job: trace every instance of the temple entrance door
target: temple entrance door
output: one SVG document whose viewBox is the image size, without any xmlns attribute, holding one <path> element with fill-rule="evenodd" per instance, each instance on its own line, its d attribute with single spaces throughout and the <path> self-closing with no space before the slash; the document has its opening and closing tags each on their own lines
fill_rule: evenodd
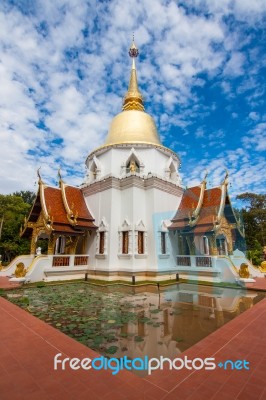
<svg viewBox="0 0 266 400">
<path fill-rule="evenodd" d="M 76 249 L 76 254 L 85 254 L 85 238 L 86 237 L 82 236 L 80 237 L 79 237 Z"/>
<path fill-rule="evenodd" d="M 228 251 L 226 239 L 224 235 L 220 235 L 216 237 L 216 244 L 219 256 L 220 255 L 228 255 Z"/>
<path fill-rule="evenodd" d="M 65 253 L 65 249 L 66 239 L 64 236 L 59 236 L 56 241 L 55 248 L 55 254 L 63 254 Z"/>
<path fill-rule="evenodd" d="M 44 232 L 40 232 L 37 237 L 36 241 L 34 245 L 35 247 L 34 254 L 40 255 L 43 254 L 47 254 L 48 250 L 49 235 Z"/>
</svg>

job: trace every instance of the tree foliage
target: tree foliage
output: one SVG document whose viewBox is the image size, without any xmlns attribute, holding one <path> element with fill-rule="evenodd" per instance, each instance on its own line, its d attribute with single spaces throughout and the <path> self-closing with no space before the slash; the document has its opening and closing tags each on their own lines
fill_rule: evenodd
<svg viewBox="0 0 266 400">
<path fill-rule="evenodd" d="M 17 196 L 22 197 L 23 201 L 28 204 L 32 206 L 36 197 L 36 194 L 34 192 L 28 191 L 18 191 L 20 192 L 15 192 L 14 191 L 13 196 Z"/>
<path fill-rule="evenodd" d="M 25 254 L 29 253 L 29 241 L 25 239 L 20 238 L 19 234 L 21 225 L 23 225 L 25 216 L 27 216 L 34 198 L 36 196 L 31 192 L 15 192 L 17 193 L 6 195 L 0 195 L 0 253 L 4 262 L 9 262 L 16 256 L 20 254 Z"/>
<path fill-rule="evenodd" d="M 237 199 L 243 201 L 242 216 L 243 216 L 248 254 L 251 259 L 252 258 L 255 264 L 259 264 L 262 260 L 262 249 L 266 244 L 266 194 L 257 194 L 247 192 L 237 196 Z"/>
</svg>

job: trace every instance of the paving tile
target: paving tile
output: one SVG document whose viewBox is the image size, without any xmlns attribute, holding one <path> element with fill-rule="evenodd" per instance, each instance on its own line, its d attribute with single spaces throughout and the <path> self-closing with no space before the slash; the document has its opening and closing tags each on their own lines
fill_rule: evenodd
<svg viewBox="0 0 266 400">
<path fill-rule="evenodd" d="M 64 356 L 87 357 L 93 358 L 98 354 L 84 346 L 5 300 L 0 297 L 1 326 L 0 335 L 0 393 L 1 400 L 33 399 L 40 400 L 74 400 L 122 399 L 131 400 L 153 400 L 157 399 L 172 400 L 201 400 L 205 395 L 205 400 L 231 400 L 235 399 L 242 400 L 257 399 L 264 400 L 266 393 L 265 389 L 266 349 L 266 338 L 257 332 L 265 332 L 266 320 L 265 308 L 266 304 L 266 299 L 204 339 L 184 353 L 191 358 L 199 357 L 200 354 L 209 357 L 215 355 L 216 360 L 237 359 L 250 358 L 252 368 L 248 371 L 226 371 L 218 369 L 213 371 L 170 371 L 166 369 L 162 371 L 156 371 L 151 375 L 142 379 L 127 371 L 123 371 L 114 377 L 109 371 L 57 371 L 53 371 L 53 356 L 59 352 Z M 14 385 L 14 374 L 16 374 L 16 385 Z"/>
<path fill-rule="evenodd" d="M 264 385 L 264 387 L 260 385 L 256 385 L 248 383 L 243 387 L 242 391 L 238 394 L 237 399 L 240 400 L 249 400 L 250 398 L 255 399 L 259 399 L 262 394 L 263 394 L 265 387 Z"/>
</svg>

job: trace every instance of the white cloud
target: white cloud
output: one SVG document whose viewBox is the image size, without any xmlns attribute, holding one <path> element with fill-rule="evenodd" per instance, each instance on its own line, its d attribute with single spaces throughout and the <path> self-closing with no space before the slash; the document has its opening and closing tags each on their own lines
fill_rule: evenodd
<svg viewBox="0 0 266 400">
<path fill-rule="evenodd" d="M 7 193 L 17 190 L 31 189 L 35 179 L 35 171 L 40 165 L 45 180 L 50 181 L 56 177 L 56 171 L 60 164 L 66 180 L 73 183 L 81 183 L 84 170 L 84 162 L 88 152 L 103 143 L 112 117 L 120 111 L 122 98 L 128 82 L 130 62 L 126 56 L 133 30 L 141 52 L 138 64 L 138 75 L 143 94 L 148 103 L 148 109 L 156 118 L 164 138 L 189 152 L 186 143 L 179 143 L 170 131 L 174 130 L 180 137 L 187 133 L 194 119 L 208 115 L 216 109 L 204 105 L 195 88 L 204 88 L 208 79 L 220 78 L 223 72 L 228 80 L 222 82 L 223 90 L 231 97 L 233 90 L 232 78 L 245 74 L 247 59 L 242 48 L 245 41 L 237 29 L 233 36 L 223 17 L 232 13 L 237 19 L 249 23 L 248 14 L 258 24 L 266 7 L 258 0 L 254 0 L 254 8 L 246 1 L 192 1 L 199 12 L 188 12 L 180 2 L 157 0 L 100 2 L 93 0 L 89 2 L 81 2 L 77 0 L 38 1 L 29 3 L 29 9 L 22 10 L 22 2 L 3 2 L 0 6 L 0 173 L 0 191 Z M 247 100 L 255 106 L 261 98 L 262 91 L 256 78 L 258 69 L 254 69 L 253 75 L 240 86 L 238 95 L 255 87 L 257 91 Z M 261 152 L 263 145 L 244 138 L 244 144 Z M 194 135 L 199 138 L 212 133 L 199 128 Z M 256 121 L 257 110 L 253 109 L 249 115 L 251 120 Z M 263 135 L 262 131 L 253 131 L 251 137 Z M 207 138 L 216 145 L 217 136 Z M 254 51 L 253 61 L 259 56 Z M 204 14 L 206 8 L 209 12 Z"/>
<path fill-rule="evenodd" d="M 249 114 L 249 118 L 254 121 L 258 121 L 260 118 L 259 114 L 256 112 L 250 112 Z"/>
<path fill-rule="evenodd" d="M 242 141 L 246 149 L 254 149 L 257 151 L 265 151 L 266 149 L 266 123 L 262 122 L 262 123 L 257 124 L 255 128 L 251 129 L 248 133 L 248 135 L 243 137 Z"/>
<path fill-rule="evenodd" d="M 245 60 L 245 59 L 244 55 L 239 52 L 234 52 L 236 53 L 231 54 L 229 61 L 226 64 L 223 72 L 225 76 L 230 76 L 232 77 L 242 75 L 244 70 L 243 68 Z"/>
</svg>

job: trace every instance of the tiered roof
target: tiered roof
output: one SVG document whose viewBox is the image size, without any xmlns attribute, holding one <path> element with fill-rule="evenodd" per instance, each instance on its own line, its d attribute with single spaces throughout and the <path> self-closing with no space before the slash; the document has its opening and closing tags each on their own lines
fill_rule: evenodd
<svg viewBox="0 0 266 400">
<path fill-rule="evenodd" d="M 214 231 L 219 225 L 225 210 L 225 206 L 228 206 L 227 215 L 231 222 L 236 223 L 237 222 L 231 205 L 227 189 L 228 182 L 227 177 L 227 174 L 222 184 L 218 187 L 207 189 L 206 186 L 206 178 L 200 185 L 185 189 L 184 193 L 179 207 L 175 215 L 169 228 L 171 230 L 179 230 L 184 233 L 192 232 L 198 234 Z"/>
<path fill-rule="evenodd" d="M 43 223 L 48 231 L 53 231 L 57 233 L 68 234 L 72 236 L 83 234 L 85 230 L 97 229 L 97 227 L 94 223 L 94 219 L 88 209 L 83 195 L 81 189 L 76 187 L 67 185 L 60 179 L 59 188 L 48 186 L 43 183 L 41 179 L 39 179 L 39 189 L 35 201 L 28 217 L 25 223 L 24 229 L 20 235 L 26 237 L 30 236 L 32 229 L 37 222 L 42 213 L 43 219 Z"/>
</svg>

